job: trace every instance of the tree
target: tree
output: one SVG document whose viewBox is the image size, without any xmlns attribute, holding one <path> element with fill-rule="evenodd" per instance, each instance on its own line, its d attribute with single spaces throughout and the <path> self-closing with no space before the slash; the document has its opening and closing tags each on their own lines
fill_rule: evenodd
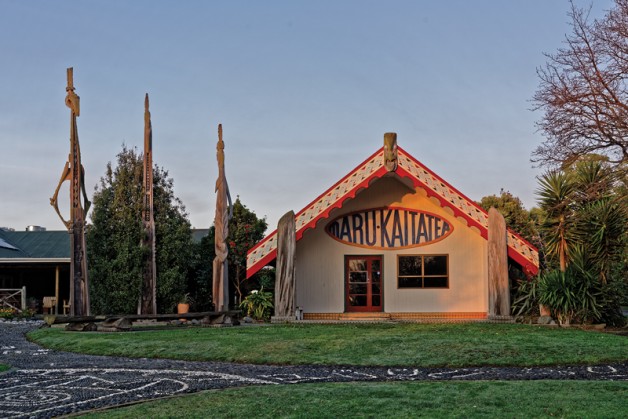
<svg viewBox="0 0 628 419">
<path fill-rule="evenodd" d="M 509 192 L 502 189 L 499 196 L 491 195 L 483 197 L 478 204 L 484 209 L 488 211 L 491 207 L 495 207 L 504 217 L 507 227 L 511 229 L 536 246 L 539 241 L 539 237 L 535 220 L 529 211 L 525 209 L 521 200 Z"/>
<path fill-rule="evenodd" d="M 544 234 L 544 246 L 547 253 L 558 257 L 559 261 L 560 271 L 565 272 L 571 250 L 574 223 L 573 194 L 575 187 L 574 181 L 566 173 L 559 171 L 551 171 L 540 177 L 537 193 L 541 207 L 545 213 L 545 217 L 541 226 Z"/>
<path fill-rule="evenodd" d="M 560 270 L 564 272 L 576 251 L 586 253 L 588 261 L 588 269 L 593 269 L 601 282 L 605 284 L 614 271 L 625 269 L 626 246 L 628 245 L 628 206 L 627 197 L 623 192 L 624 182 L 617 177 L 618 172 L 612 170 L 609 164 L 598 159 L 585 157 L 563 170 L 552 170 L 540 177 L 538 190 L 539 202 L 546 215 L 541 227 L 542 236 L 548 256 L 558 260 Z"/>
<path fill-rule="evenodd" d="M 141 220 L 142 202 L 142 155 L 135 150 L 124 147 L 118 155 L 115 170 L 109 162 L 106 171 L 95 191 L 93 199 L 92 223 L 88 228 L 87 234 L 90 269 L 92 307 L 95 313 L 110 314 L 136 313 L 142 285 L 142 268 L 149 251 L 140 246 L 144 232 Z M 173 179 L 168 178 L 168 172 L 154 165 L 154 210 L 156 242 L 157 296 L 158 311 L 169 313 L 186 290 L 188 272 L 193 250 L 190 224 L 182 202 L 173 195 Z"/>
<path fill-rule="evenodd" d="M 572 3 L 570 13 L 572 32 L 566 36 L 565 45 L 553 54 L 545 54 L 548 60 L 545 67 L 536 70 L 541 81 L 533 99 L 536 110 L 544 110 L 544 115 L 537 125 L 547 138 L 533 153 L 533 161 L 554 167 L 574 162 L 580 156 L 593 153 L 605 155 L 614 166 L 628 163 L 628 0 L 616 0 L 615 8 L 609 11 L 604 18 L 590 22 L 588 10 L 579 9 Z"/>
<path fill-rule="evenodd" d="M 267 223 L 265 219 L 258 219 L 255 213 L 242 204 L 238 195 L 236 200 L 233 204 L 233 216 L 229 223 L 229 236 L 228 240 L 229 250 L 228 260 L 229 266 L 229 274 L 230 280 L 233 285 L 238 304 L 242 301 L 243 295 L 247 292 L 246 271 L 246 256 L 248 251 L 257 243 L 262 239 L 267 228 Z"/>
<path fill-rule="evenodd" d="M 537 280 L 523 285 L 515 304 L 519 306 L 521 313 L 541 304 L 549 309 L 560 323 L 595 321 L 618 326 L 626 324 L 620 306 L 626 303 L 628 270 L 628 206 L 624 180 L 617 178 L 618 172 L 613 170 L 610 164 L 594 156 L 586 156 L 561 170 L 552 170 L 540 177 L 538 190 L 539 202 L 544 215 L 540 229 L 548 264 Z"/>
</svg>

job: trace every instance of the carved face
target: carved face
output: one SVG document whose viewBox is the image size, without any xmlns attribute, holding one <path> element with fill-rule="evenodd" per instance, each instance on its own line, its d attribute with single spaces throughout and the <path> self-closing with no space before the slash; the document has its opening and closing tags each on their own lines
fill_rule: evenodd
<svg viewBox="0 0 628 419">
<path fill-rule="evenodd" d="M 397 151 L 396 134 L 392 133 L 387 133 L 384 137 L 384 165 L 389 172 L 395 171 L 397 167 Z"/>
</svg>

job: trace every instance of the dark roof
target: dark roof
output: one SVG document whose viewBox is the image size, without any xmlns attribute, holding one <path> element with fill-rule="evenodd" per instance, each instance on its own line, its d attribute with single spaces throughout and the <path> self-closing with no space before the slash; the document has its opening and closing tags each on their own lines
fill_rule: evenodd
<svg viewBox="0 0 628 419">
<path fill-rule="evenodd" d="M 20 232 L 0 230 L 0 259 L 58 259 L 62 258 L 66 259 L 70 259 L 70 238 L 67 231 L 26 231 Z"/>
<path fill-rule="evenodd" d="M 192 239 L 194 243 L 199 243 L 202 239 L 203 238 L 208 235 L 209 231 L 209 229 L 192 229 Z"/>
</svg>

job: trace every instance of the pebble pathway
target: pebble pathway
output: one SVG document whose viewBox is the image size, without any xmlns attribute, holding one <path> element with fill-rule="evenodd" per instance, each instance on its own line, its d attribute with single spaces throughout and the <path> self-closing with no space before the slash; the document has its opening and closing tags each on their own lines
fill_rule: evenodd
<svg viewBox="0 0 628 419">
<path fill-rule="evenodd" d="M 534 367 L 530 368 L 513 367 L 443 368 L 407 368 L 332 366 L 285 366 L 251 365 L 211 362 L 194 362 L 152 359 L 137 359 L 86 355 L 48 350 L 26 340 L 25 333 L 40 326 L 42 322 L 1 322 L 0 327 L 0 363 L 12 365 L 12 369 L 0 374 L 0 418 L 46 418 L 178 394 L 255 384 L 275 385 L 319 382 L 449 380 L 538 380 L 542 379 L 611 380 L 628 381 L 628 363 L 588 366 Z"/>
</svg>

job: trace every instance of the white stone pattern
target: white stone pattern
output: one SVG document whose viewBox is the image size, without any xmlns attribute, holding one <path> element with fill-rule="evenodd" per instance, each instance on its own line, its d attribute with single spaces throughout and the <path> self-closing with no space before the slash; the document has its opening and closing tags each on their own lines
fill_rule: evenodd
<svg viewBox="0 0 628 419">
<path fill-rule="evenodd" d="M 486 229 L 488 228 L 488 214 L 481 210 L 468 200 L 433 175 L 424 167 L 410 158 L 401 151 L 398 157 L 398 164 L 430 189 L 433 193 L 437 194 L 445 201 L 451 204 L 452 208 L 456 208 L 473 220 Z M 539 266 L 538 252 L 533 249 L 519 237 L 510 231 L 508 233 L 508 245 L 521 255 L 532 264 L 537 267 Z"/>
<path fill-rule="evenodd" d="M 352 172 L 337 185 L 324 193 L 321 197 L 307 207 L 296 216 L 295 221 L 297 234 L 302 233 L 302 230 L 308 226 L 312 220 L 315 220 L 344 198 L 360 184 L 370 177 L 375 172 L 383 166 L 383 148 L 382 150 Z M 247 255 L 247 269 L 251 268 L 268 255 L 276 250 L 277 243 L 276 232 L 274 230 L 270 235 L 266 237 L 256 249 Z"/>
</svg>

